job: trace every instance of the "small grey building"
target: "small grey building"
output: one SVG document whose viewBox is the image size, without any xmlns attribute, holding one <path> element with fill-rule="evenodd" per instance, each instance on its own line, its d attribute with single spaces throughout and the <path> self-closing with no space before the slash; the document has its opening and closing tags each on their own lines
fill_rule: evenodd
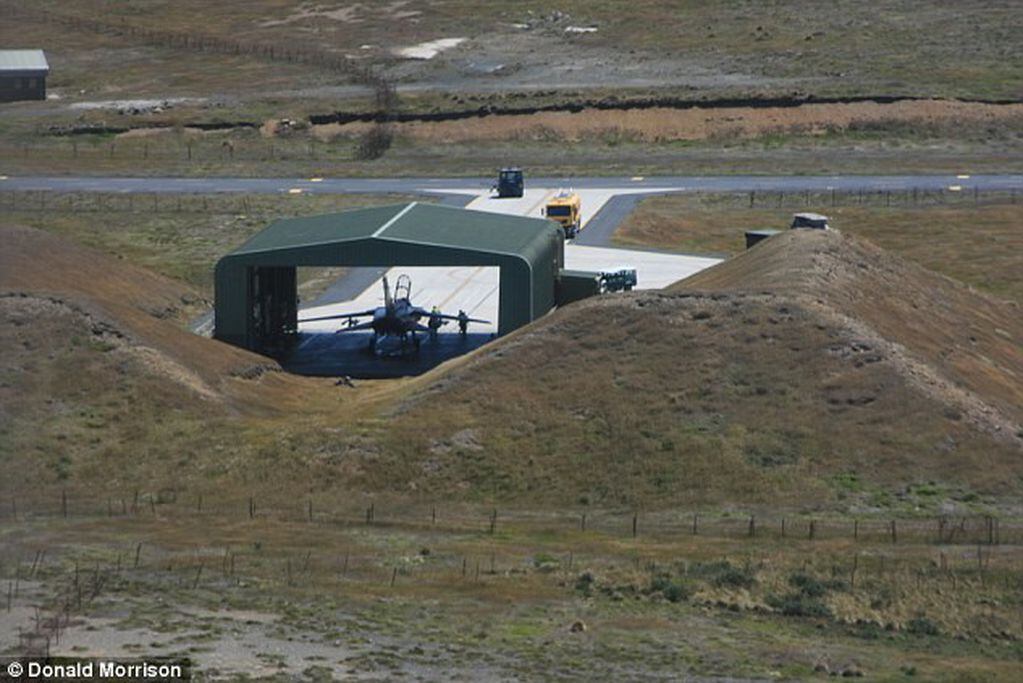
<svg viewBox="0 0 1023 683">
<path fill-rule="evenodd" d="M 43 50 L 28 49 L 26 50 L 0 50 L 0 102 L 7 102 L 25 100 L 46 100 L 46 78 L 49 72 L 49 67 Z"/>
</svg>

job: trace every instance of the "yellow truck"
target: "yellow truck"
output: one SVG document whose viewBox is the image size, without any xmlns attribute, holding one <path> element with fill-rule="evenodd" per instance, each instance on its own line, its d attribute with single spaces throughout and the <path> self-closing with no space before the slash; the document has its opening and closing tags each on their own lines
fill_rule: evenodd
<svg viewBox="0 0 1023 683">
<path fill-rule="evenodd" d="M 571 239 L 575 237 L 581 228 L 581 201 L 579 195 L 575 192 L 562 190 L 549 199 L 544 209 L 544 215 L 560 224 L 564 231 L 566 239 Z"/>
</svg>

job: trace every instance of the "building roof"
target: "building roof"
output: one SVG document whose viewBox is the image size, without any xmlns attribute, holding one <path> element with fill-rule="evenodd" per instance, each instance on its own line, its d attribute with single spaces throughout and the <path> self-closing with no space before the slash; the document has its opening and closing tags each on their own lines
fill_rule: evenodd
<svg viewBox="0 0 1023 683">
<path fill-rule="evenodd" d="M 559 229 L 547 219 L 527 218 L 417 202 L 413 202 L 330 214 L 277 220 L 231 253 L 231 256 L 294 248 L 342 243 L 370 238 L 453 248 L 512 254 L 526 253 L 538 238 L 547 239 L 551 230 Z"/>
<path fill-rule="evenodd" d="M 23 72 L 39 71 L 46 72 L 50 70 L 43 50 L 27 49 L 28 50 L 0 50 L 0 72 L 10 71 Z"/>
</svg>

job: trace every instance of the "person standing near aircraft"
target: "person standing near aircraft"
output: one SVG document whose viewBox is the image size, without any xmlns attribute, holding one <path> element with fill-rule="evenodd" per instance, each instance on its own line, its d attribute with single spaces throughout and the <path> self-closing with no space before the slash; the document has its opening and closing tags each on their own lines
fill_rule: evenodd
<svg viewBox="0 0 1023 683">
<path fill-rule="evenodd" d="M 433 306 L 429 318 L 428 325 L 430 338 L 433 342 L 437 340 L 438 330 L 443 323 L 441 317 L 439 308 L 437 306 Z"/>
<path fill-rule="evenodd" d="M 460 309 L 457 317 L 459 329 L 460 336 L 464 339 L 467 335 L 467 327 L 469 322 L 469 318 L 464 310 Z"/>
</svg>

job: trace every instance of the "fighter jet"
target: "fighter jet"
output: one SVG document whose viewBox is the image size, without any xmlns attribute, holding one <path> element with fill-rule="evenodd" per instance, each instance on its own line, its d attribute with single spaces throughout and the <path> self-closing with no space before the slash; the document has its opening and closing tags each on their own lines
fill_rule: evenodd
<svg viewBox="0 0 1023 683">
<path fill-rule="evenodd" d="M 464 324 L 471 322 L 487 324 L 489 321 L 469 317 L 462 312 L 458 315 L 443 314 L 436 308 L 430 311 L 411 303 L 411 278 L 405 273 L 398 277 L 392 296 L 387 276 L 383 277 L 384 306 L 364 311 L 303 319 L 298 322 L 308 322 L 328 320 L 337 320 L 346 321 L 346 325 L 337 330 L 338 334 L 364 330 L 372 330 L 373 334 L 367 349 L 374 352 L 379 352 L 378 342 L 387 338 L 399 340 L 401 354 L 407 353 L 409 342 L 413 350 L 418 351 L 421 342 L 416 333 L 423 332 L 435 336 L 437 329 L 448 321 L 458 321 Z M 429 326 L 421 324 L 420 319 L 428 319 Z M 363 322 L 357 322 L 358 318 L 372 318 Z"/>
</svg>

